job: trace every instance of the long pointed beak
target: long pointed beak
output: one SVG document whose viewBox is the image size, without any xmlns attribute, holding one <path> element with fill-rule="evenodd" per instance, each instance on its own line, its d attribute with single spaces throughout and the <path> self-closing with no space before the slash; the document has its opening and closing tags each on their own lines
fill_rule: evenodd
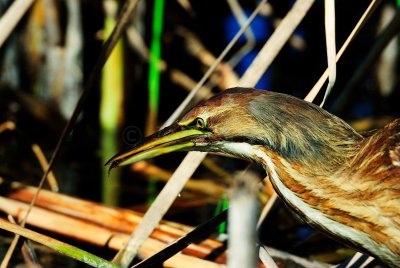
<svg viewBox="0 0 400 268">
<path fill-rule="evenodd" d="M 115 167 L 126 165 L 175 151 L 183 150 L 188 148 L 192 148 L 196 146 L 195 140 L 212 134 L 210 132 L 194 129 L 186 129 L 176 124 L 173 125 L 153 134 L 145 139 L 142 143 L 126 151 L 119 153 L 107 161 L 106 165 L 110 165 L 109 171 Z"/>
</svg>

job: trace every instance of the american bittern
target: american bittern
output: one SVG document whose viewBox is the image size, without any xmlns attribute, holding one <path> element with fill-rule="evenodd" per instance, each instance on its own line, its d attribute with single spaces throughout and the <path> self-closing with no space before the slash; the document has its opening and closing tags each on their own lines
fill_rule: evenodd
<svg viewBox="0 0 400 268">
<path fill-rule="evenodd" d="M 285 94 L 241 88 L 235 88 L 226 91 L 196 106 L 174 124 L 150 136 L 139 146 L 116 155 L 109 162 L 111 168 L 131 163 L 174 151 L 203 151 L 224 154 L 250 160 L 260 164 L 264 167 L 276 191 L 286 204 L 311 225 L 350 246 L 374 256 L 393 267 L 400 267 L 400 118 L 368 137 L 363 137 L 342 120 L 315 105 Z"/>
</svg>

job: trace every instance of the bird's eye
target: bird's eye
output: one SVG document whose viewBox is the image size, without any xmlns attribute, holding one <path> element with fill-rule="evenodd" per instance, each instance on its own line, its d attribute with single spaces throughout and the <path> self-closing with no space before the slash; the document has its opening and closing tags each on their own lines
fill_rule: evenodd
<svg viewBox="0 0 400 268">
<path fill-rule="evenodd" d="M 201 129 L 205 129 L 206 127 L 206 123 L 204 119 L 199 117 L 195 119 L 195 124 L 197 128 Z"/>
</svg>

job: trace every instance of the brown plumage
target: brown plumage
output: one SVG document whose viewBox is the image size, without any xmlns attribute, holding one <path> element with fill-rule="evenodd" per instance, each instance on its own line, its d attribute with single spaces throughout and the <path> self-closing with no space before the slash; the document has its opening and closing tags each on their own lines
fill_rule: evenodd
<svg viewBox="0 0 400 268">
<path fill-rule="evenodd" d="M 226 91 L 195 107 L 173 125 L 151 136 L 139 146 L 117 155 L 109 161 L 112 167 L 126 164 L 173 151 L 195 150 L 226 154 L 256 162 L 263 166 L 279 196 L 308 223 L 349 245 L 379 258 L 392 267 L 400 267 L 400 118 L 365 139 L 342 120 L 312 104 L 285 94 L 241 88 L 235 88 Z"/>
</svg>

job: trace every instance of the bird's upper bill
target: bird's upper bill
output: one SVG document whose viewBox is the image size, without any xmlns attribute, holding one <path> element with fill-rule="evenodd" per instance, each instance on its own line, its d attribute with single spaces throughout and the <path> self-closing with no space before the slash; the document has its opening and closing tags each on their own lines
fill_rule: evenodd
<svg viewBox="0 0 400 268">
<path fill-rule="evenodd" d="M 201 144 L 204 139 L 211 134 L 210 132 L 196 128 L 196 126 L 192 126 L 189 124 L 176 123 L 159 131 L 148 137 L 142 142 L 136 146 L 123 152 L 119 153 L 110 159 L 105 165 L 110 165 L 110 170 L 115 167 L 126 165 L 175 151 L 180 151 L 194 147 L 198 144 Z"/>
</svg>

